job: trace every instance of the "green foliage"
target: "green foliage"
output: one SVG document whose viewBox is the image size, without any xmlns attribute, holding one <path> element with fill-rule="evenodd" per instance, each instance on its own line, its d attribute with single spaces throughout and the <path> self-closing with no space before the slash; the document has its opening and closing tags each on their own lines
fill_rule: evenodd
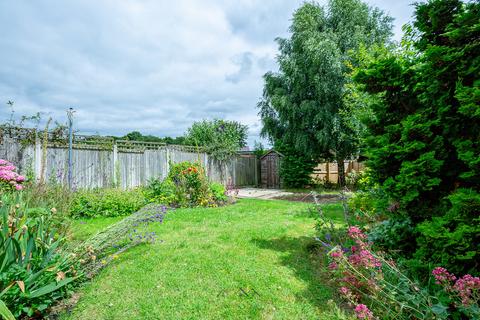
<svg viewBox="0 0 480 320">
<path fill-rule="evenodd" d="M 22 192 L 22 202 L 24 202 L 29 209 L 29 216 L 35 217 L 48 216 L 49 221 L 61 232 L 65 232 L 69 228 L 70 222 L 70 210 L 75 193 L 58 183 L 47 183 L 43 184 L 35 183 L 33 180 L 28 182 Z"/>
<path fill-rule="evenodd" d="M 186 144 L 202 147 L 210 154 L 217 159 L 223 161 L 228 159 L 235 155 L 237 151 L 246 146 L 246 142 L 248 133 L 248 127 L 238 122 L 218 119 L 210 120 L 205 120 L 193 123 L 193 124 L 187 131 L 185 136 L 186 140 Z"/>
<path fill-rule="evenodd" d="M 176 186 L 174 182 L 170 179 L 164 179 L 163 181 L 159 179 L 153 179 L 149 181 L 149 182 L 145 190 L 145 194 L 147 198 L 150 202 L 160 203 L 165 205 L 172 206 L 176 204 L 177 202 L 176 190 Z"/>
<path fill-rule="evenodd" d="M 258 159 L 259 159 L 268 151 L 264 148 L 266 147 L 260 142 L 256 141 L 254 143 L 254 148 L 253 152 L 257 158 Z"/>
<path fill-rule="evenodd" d="M 69 293 L 68 287 L 77 278 L 76 264 L 72 257 L 60 251 L 64 243 L 64 238 L 52 228 L 48 216 L 30 217 L 27 209 L 23 203 L 18 203 L 19 198 L 3 197 L 0 210 L 0 299 L 16 317 L 37 317 L 45 313 L 47 309 L 57 300 L 61 299 Z M 8 314 L 4 309 L 2 313 Z"/>
<path fill-rule="evenodd" d="M 279 148 L 280 152 L 284 155 L 281 160 L 280 169 L 280 174 L 282 185 L 283 187 L 292 188 L 303 188 L 312 184 L 312 179 L 311 175 L 313 171 L 313 168 L 318 164 L 310 157 L 305 155 L 294 150 L 289 149 L 285 148 Z"/>
<path fill-rule="evenodd" d="M 181 137 L 183 136 L 173 138 L 171 137 L 159 137 L 151 135 L 144 135 L 141 133 L 137 131 L 133 131 L 120 138 L 126 140 L 138 141 L 151 142 L 157 142 L 169 144 L 179 145 L 183 145 L 185 142 L 185 137 Z"/>
<path fill-rule="evenodd" d="M 415 261 L 409 261 L 413 265 L 439 264 L 460 273 L 478 270 L 478 234 L 478 200 L 480 188 L 480 106 L 479 102 L 480 82 L 480 43 L 478 39 L 480 35 L 480 2 L 464 2 L 457 0 L 431 0 L 416 6 L 416 18 L 413 24 L 405 28 L 407 33 L 400 51 L 379 57 L 363 70 L 359 70 L 355 78 L 367 92 L 375 96 L 370 105 L 373 115 L 366 123 L 368 131 L 366 138 L 368 165 L 372 170 L 372 178 L 386 193 L 391 202 L 390 215 L 397 220 L 406 215 L 416 227 L 417 246 L 413 248 Z M 401 233 L 405 236 L 404 242 L 415 242 L 415 236 Z M 399 235 L 395 235 L 395 241 L 400 242 Z M 412 252 L 405 252 L 406 257 L 410 256 Z"/>
<path fill-rule="evenodd" d="M 170 170 L 166 178 L 162 181 L 155 179 L 151 180 L 145 191 L 145 193 L 149 201 L 177 207 L 216 206 L 225 202 L 229 199 L 225 196 L 225 186 L 215 183 L 209 183 L 204 170 L 201 164 L 196 162 L 182 162 L 170 165 Z"/>
<path fill-rule="evenodd" d="M 228 199 L 226 192 L 225 186 L 219 183 L 211 183 L 210 185 L 210 189 L 213 195 L 214 200 L 218 203 L 224 203 L 229 200 Z"/>
<path fill-rule="evenodd" d="M 419 224 L 417 228 L 419 236 L 417 240 L 419 248 L 415 253 L 415 258 L 421 261 L 434 261 L 438 264 L 456 273 L 476 273 L 480 268 L 480 256 L 479 252 L 480 236 L 480 194 L 474 190 L 468 189 L 460 189 L 448 197 L 451 207 L 444 215 L 435 217 Z"/>
<path fill-rule="evenodd" d="M 336 160 L 343 165 L 344 159 L 358 153 L 359 137 L 348 119 L 352 116 L 344 112 L 346 101 L 345 95 L 349 93 L 346 89 L 346 85 L 351 82 L 350 72 L 351 66 L 358 64 L 356 52 L 362 48 L 386 44 L 391 35 L 391 19 L 378 9 L 372 9 L 359 0 L 331 0 L 325 8 L 313 2 L 306 2 L 295 12 L 290 30 L 292 34 L 289 39 L 278 39 L 280 53 L 277 59 L 280 71 L 276 73 L 270 72 L 264 76 L 265 82 L 263 97 L 258 105 L 263 125 L 262 133 L 270 138 L 275 144 L 280 141 L 291 146 L 299 152 L 310 158 L 317 159 Z M 339 182 L 344 186 L 346 177 L 340 173 Z"/>
<path fill-rule="evenodd" d="M 125 190 L 117 189 L 96 189 L 94 190 L 82 190 L 75 193 L 71 208 L 71 215 L 76 218 L 81 217 L 97 217 L 101 216 L 110 217 L 130 215 L 138 210 L 147 203 L 144 195 L 140 189 Z"/>
</svg>

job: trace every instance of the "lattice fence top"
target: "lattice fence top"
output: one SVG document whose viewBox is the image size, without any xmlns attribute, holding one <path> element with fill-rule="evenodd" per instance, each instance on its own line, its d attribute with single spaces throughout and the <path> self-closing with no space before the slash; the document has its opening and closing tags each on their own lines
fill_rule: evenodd
<svg viewBox="0 0 480 320">
<path fill-rule="evenodd" d="M 175 145 L 170 145 L 160 142 L 151 142 L 127 140 L 119 140 L 112 137 L 96 135 L 91 135 L 73 134 L 72 145 L 74 149 L 112 150 L 116 144 L 118 152 L 143 152 L 147 150 L 159 150 L 164 149 L 168 146 L 169 149 L 188 152 L 203 152 L 205 148 L 193 146 Z M 45 131 L 30 128 L 12 127 L 0 126 L 0 144 L 6 137 L 17 141 L 21 141 L 25 144 L 34 144 L 37 139 L 42 141 L 45 135 Z M 47 146 L 55 148 L 64 148 L 69 146 L 68 133 L 64 130 L 54 130 L 46 133 L 47 139 Z"/>
</svg>

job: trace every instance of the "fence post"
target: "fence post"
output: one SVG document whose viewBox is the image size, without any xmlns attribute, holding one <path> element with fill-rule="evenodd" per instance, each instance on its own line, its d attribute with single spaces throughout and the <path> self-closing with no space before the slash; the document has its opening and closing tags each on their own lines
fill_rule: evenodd
<svg viewBox="0 0 480 320">
<path fill-rule="evenodd" d="M 118 147 L 116 143 L 117 142 L 114 142 L 113 147 L 113 162 L 112 160 L 113 166 L 113 183 L 115 187 L 119 187 L 118 184 L 119 183 L 117 175 L 118 157 Z"/>
<path fill-rule="evenodd" d="M 330 174 L 329 162 L 327 162 L 326 165 L 326 182 L 329 183 L 330 181 L 330 176 L 329 172 Z"/>
<path fill-rule="evenodd" d="M 35 176 L 37 183 L 41 178 L 42 172 L 41 168 L 42 156 L 42 146 L 39 138 L 37 136 L 35 140 L 34 155 L 34 170 Z"/>
<path fill-rule="evenodd" d="M 208 154 L 204 153 L 204 162 L 203 166 L 204 168 L 205 174 L 208 178 L 208 160 L 207 155 Z"/>
<path fill-rule="evenodd" d="M 170 169 L 170 150 L 167 144 L 166 149 L 166 167 L 165 165 L 166 171 L 166 177 L 168 176 Z"/>
</svg>

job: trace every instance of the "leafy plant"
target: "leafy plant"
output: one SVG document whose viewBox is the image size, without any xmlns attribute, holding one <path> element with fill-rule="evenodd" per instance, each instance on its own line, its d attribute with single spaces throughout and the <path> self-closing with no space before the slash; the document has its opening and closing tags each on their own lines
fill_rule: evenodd
<svg viewBox="0 0 480 320">
<path fill-rule="evenodd" d="M 115 189 L 96 189 L 94 190 L 82 190 L 75 193 L 71 208 L 71 215 L 74 217 L 97 217 L 101 216 L 108 217 L 124 216 L 134 213 L 147 203 L 142 190 L 138 189 L 127 190 Z"/>
<path fill-rule="evenodd" d="M 149 202 L 153 202 L 162 204 L 172 206 L 176 204 L 177 195 L 176 186 L 172 180 L 167 178 L 163 180 L 158 179 L 154 179 L 150 180 L 144 192 Z"/>
<path fill-rule="evenodd" d="M 9 197 L 3 197 L 0 211 L 0 299 L 16 317 L 27 316 L 31 317 L 43 314 L 55 301 L 64 297 L 68 294 L 68 287 L 78 276 L 75 260 L 70 255 L 61 252 L 64 242 L 64 238 L 51 228 L 48 219 L 42 216 L 33 218 L 29 217 L 25 206 L 17 202 L 19 198 Z M 9 315 L 5 308 L 1 308 L 3 314 Z"/>
<path fill-rule="evenodd" d="M 210 183 L 206 177 L 204 169 L 200 163 L 194 162 L 182 162 L 170 165 L 170 170 L 166 178 L 162 181 L 157 179 L 151 180 L 145 191 L 145 193 L 150 202 L 154 202 L 179 207 L 212 206 L 216 206 L 227 201 L 226 191 L 222 184 Z"/>
<path fill-rule="evenodd" d="M 223 184 L 217 183 L 211 183 L 210 185 L 210 189 L 213 195 L 214 200 L 218 203 L 224 203 L 229 200 L 226 194 L 226 189 Z"/>
</svg>

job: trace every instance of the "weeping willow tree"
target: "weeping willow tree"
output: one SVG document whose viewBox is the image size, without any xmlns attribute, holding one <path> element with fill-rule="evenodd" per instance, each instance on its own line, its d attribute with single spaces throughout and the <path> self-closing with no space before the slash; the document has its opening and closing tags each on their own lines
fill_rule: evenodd
<svg viewBox="0 0 480 320">
<path fill-rule="evenodd" d="M 359 0 L 330 0 L 325 8 L 313 2 L 302 5 L 294 14 L 290 29 L 291 37 L 287 39 L 278 38 L 279 52 L 277 59 L 279 71 L 267 73 L 264 77 L 265 84 L 262 98 L 258 105 L 263 125 L 262 134 L 270 139 L 272 143 L 286 145 L 301 155 L 317 160 L 338 161 L 339 185 L 345 185 L 344 160 L 357 153 L 359 140 L 358 133 L 346 120 L 348 113 L 343 112 L 345 108 L 346 85 L 351 82 L 350 71 L 352 67 L 358 64 L 356 53 L 359 49 L 388 44 L 392 34 L 392 19 L 376 8 L 371 8 Z"/>
</svg>

